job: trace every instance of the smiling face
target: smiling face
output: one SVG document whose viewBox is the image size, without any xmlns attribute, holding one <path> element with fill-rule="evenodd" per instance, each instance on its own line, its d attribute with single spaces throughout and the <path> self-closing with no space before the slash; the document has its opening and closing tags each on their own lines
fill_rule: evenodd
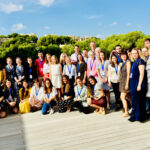
<svg viewBox="0 0 150 150">
<path fill-rule="evenodd" d="M 6 80 L 8 81 L 6 81 L 6 86 L 7 88 L 11 88 L 11 81 Z"/>
<path fill-rule="evenodd" d="M 82 55 L 78 55 L 78 58 L 79 62 L 82 61 Z"/>
<path fill-rule="evenodd" d="M 47 61 L 50 62 L 51 62 L 51 56 L 49 55 L 45 56 L 47 57 Z"/>
<path fill-rule="evenodd" d="M 117 59 L 116 56 L 112 56 L 112 61 L 115 65 L 117 63 Z"/>
<path fill-rule="evenodd" d="M 95 47 L 95 42 L 91 42 L 90 44 L 91 50 L 93 50 L 94 52 L 96 45 Z"/>
<path fill-rule="evenodd" d="M 127 55 L 125 54 L 121 54 L 121 59 L 124 61 L 128 60 L 127 59 Z"/>
<path fill-rule="evenodd" d="M 23 87 L 26 88 L 28 87 L 28 84 L 25 80 L 23 83 Z"/>
<path fill-rule="evenodd" d="M 148 57 L 149 53 L 148 54 L 148 49 L 146 48 L 142 48 L 142 54 L 144 57 Z"/>
<path fill-rule="evenodd" d="M 12 59 L 10 58 L 7 59 L 7 64 L 10 65 L 12 65 Z"/>
<path fill-rule="evenodd" d="M 50 86 L 51 85 L 49 80 L 47 80 L 46 79 L 45 84 L 48 89 Z"/>
<path fill-rule="evenodd" d="M 27 62 L 29 62 L 27 63 L 31 65 L 33 61 L 32 60 L 31 58 L 28 58 Z"/>
<path fill-rule="evenodd" d="M 21 65 L 22 62 L 20 58 L 17 58 L 16 60 L 16 64 L 19 65 Z"/>
<path fill-rule="evenodd" d="M 150 49 L 150 41 L 148 40 L 147 39 L 144 43 L 144 46 L 149 49 Z"/>
<path fill-rule="evenodd" d="M 53 64 L 56 64 L 57 62 L 56 58 L 55 58 L 53 55 L 51 59 Z"/>
<path fill-rule="evenodd" d="M 76 45 L 74 49 L 76 54 L 79 54 L 79 47 L 77 46 Z"/>
<path fill-rule="evenodd" d="M 137 51 L 138 50 L 134 50 L 134 48 L 131 52 L 132 56 L 134 60 L 138 59 L 139 55 Z"/>
<path fill-rule="evenodd" d="M 71 64 L 71 58 L 69 57 L 66 58 L 66 63 L 69 64 Z"/>
<path fill-rule="evenodd" d="M 104 53 L 101 52 L 100 55 L 100 59 L 103 60 L 105 59 L 105 57 Z"/>
<path fill-rule="evenodd" d="M 116 46 L 116 49 L 117 53 L 121 53 L 122 49 L 121 50 L 121 46 Z"/>
<path fill-rule="evenodd" d="M 89 78 L 89 81 L 91 85 L 95 85 L 95 81 L 91 78 Z"/>
<path fill-rule="evenodd" d="M 75 80 L 77 81 L 77 85 L 80 86 L 84 85 L 83 84 L 82 80 L 80 79 Z"/>
<path fill-rule="evenodd" d="M 64 84 L 66 84 L 68 81 L 66 77 L 62 77 L 64 78 L 62 79 Z"/>
</svg>

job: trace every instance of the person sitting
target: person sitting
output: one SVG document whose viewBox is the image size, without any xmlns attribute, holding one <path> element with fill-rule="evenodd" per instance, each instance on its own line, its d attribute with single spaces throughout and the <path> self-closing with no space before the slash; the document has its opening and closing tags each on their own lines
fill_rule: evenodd
<svg viewBox="0 0 150 150">
<path fill-rule="evenodd" d="M 65 112 L 67 109 L 67 112 L 70 112 L 71 111 L 71 107 L 73 103 L 73 90 L 69 81 L 69 77 L 67 75 L 63 75 L 62 79 L 61 94 L 61 98 L 57 103 L 57 104 L 59 108 L 59 110 L 58 108 L 59 112 Z"/>
<path fill-rule="evenodd" d="M 31 109 L 33 112 L 41 109 L 42 108 L 44 95 L 43 86 L 42 88 L 39 84 L 39 80 L 37 79 L 34 80 L 34 85 L 31 90 L 30 99 Z"/>
<path fill-rule="evenodd" d="M 106 105 L 106 98 L 104 96 L 104 91 L 102 89 L 101 85 L 97 83 L 96 78 L 95 80 L 94 76 L 90 76 L 88 79 L 89 83 L 88 88 L 88 95 L 87 102 L 89 106 L 96 108 L 97 109 L 93 112 L 100 114 L 105 114 L 105 108 L 104 108 Z"/>
<path fill-rule="evenodd" d="M 87 114 L 89 113 L 89 108 L 87 102 L 87 87 L 84 85 L 82 80 L 81 77 L 78 76 L 76 79 L 77 84 L 74 88 L 75 95 L 74 99 L 74 103 L 73 106 L 79 109 L 79 111 L 84 113 Z"/>
<path fill-rule="evenodd" d="M 47 114 L 49 109 L 50 109 L 50 114 L 53 114 L 54 113 L 53 106 L 55 105 L 55 101 L 57 93 L 55 87 L 54 89 L 50 79 L 47 78 L 45 81 L 44 92 L 44 102 L 42 108 L 42 113 L 43 115 Z"/>
<path fill-rule="evenodd" d="M 19 106 L 19 112 L 22 113 L 29 113 L 31 109 L 29 100 L 31 89 L 32 88 L 28 88 L 28 83 L 25 79 L 23 82 L 23 86 L 19 91 L 19 97 L 20 101 Z"/>
<path fill-rule="evenodd" d="M 17 96 L 15 91 L 12 85 L 10 80 L 7 80 L 6 82 L 5 97 L 7 105 L 9 111 L 16 114 L 18 113 L 18 105 Z"/>
<path fill-rule="evenodd" d="M 0 118 L 5 118 L 7 114 L 6 111 L 6 101 L 4 95 L 5 94 L 3 88 L 2 90 L 2 86 L 0 86 Z"/>
</svg>

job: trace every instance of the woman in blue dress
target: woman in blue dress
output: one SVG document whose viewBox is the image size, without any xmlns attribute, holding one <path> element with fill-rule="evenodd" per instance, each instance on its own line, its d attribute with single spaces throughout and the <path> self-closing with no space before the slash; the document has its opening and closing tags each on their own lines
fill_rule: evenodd
<svg viewBox="0 0 150 150">
<path fill-rule="evenodd" d="M 132 110 L 131 115 L 129 121 L 134 122 L 134 121 L 138 121 L 142 122 L 146 120 L 146 112 L 145 108 L 146 94 L 146 86 L 145 69 L 145 64 L 144 60 L 140 58 L 138 50 L 134 49 L 132 51 L 133 63 L 131 68 L 130 81 L 130 90 L 132 105 Z"/>
</svg>

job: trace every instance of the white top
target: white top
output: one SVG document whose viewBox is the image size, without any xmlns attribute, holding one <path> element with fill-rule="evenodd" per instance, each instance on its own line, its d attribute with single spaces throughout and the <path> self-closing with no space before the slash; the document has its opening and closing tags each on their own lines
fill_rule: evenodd
<svg viewBox="0 0 150 150">
<path fill-rule="evenodd" d="M 99 97 L 101 93 L 100 92 L 99 90 L 103 88 L 102 87 L 101 84 L 97 83 L 96 82 L 94 89 L 94 97 Z"/>
<path fill-rule="evenodd" d="M 71 56 L 71 61 L 73 62 L 77 62 L 77 54 L 75 53 L 74 52 Z"/>
<path fill-rule="evenodd" d="M 56 76 L 60 75 L 60 64 L 52 64 L 50 65 L 52 77 L 53 75 Z"/>
<path fill-rule="evenodd" d="M 49 72 L 49 70 L 50 64 L 48 64 L 44 63 L 43 69 L 43 73 L 46 74 L 50 73 Z"/>
<path fill-rule="evenodd" d="M 87 88 L 84 84 L 80 89 L 77 84 L 74 88 L 75 96 L 76 99 L 77 97 L 79 101 L 86 101 L 87 97 Z M 83 90 L 82 88 L 83 86 Z"/>
<path fill-rule="evenodd" d="M 49 99 L 55 97 L 57 94 L 56 89 L 53 87 L 52 91 L 49 96 L 49 94 L 44 94 L 44 99 Z"/>
<path fill-rule="evenodd" d="M 67 75 L 70 79 L 71 78 L 74 76 L 76 79 L 77 75 L 76 70 L 76 66 L 72 64 L 69 66 L 66 64 L 64 67 L 63 71 L 63 75 Z M 70 70 L 70 71 L 69 72 L 69 70 Z"/>
<path fill-rule="evenodd" d="M 35 98 L 35 100 L 39 100 L 42 101 L 44 97 L 44 94 L 43 87 L 40 87 L 38 91 L 37 91 L 35 86 L 33 86 L 31 90 L 30 97 L 31 98 Z"/>
</svg>

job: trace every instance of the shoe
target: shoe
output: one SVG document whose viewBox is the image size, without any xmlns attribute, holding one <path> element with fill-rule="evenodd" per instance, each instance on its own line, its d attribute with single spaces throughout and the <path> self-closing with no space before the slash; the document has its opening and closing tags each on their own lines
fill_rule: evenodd
<svg viewBox="0 0 150 150">
<path fill-rule="evenodd" d="M 123 117 L 129 117 L 131 115 L 127 114 L 125 114 L 124 112 Z"/>
<path fill-rule="evenodd" d="M 52 108 L 50 111 L 50 115 L 54 114 L 54 110 Z"/>
<path fill-rule="evenodd" d="M 120 109 L 120 107 L 116 107 L 115 110 L 115 111 L 119 111 Z"/>
<path fill-rule="evenodd" d="M 103 115 L 105 115 L 106 114 L 105 110 L 100 113 Z"/>
<path fill-rule="evenodd" d="M 132 118 L 127 119 L 131 122 L 134 122 L 136 120 Z"/>
</svg>

